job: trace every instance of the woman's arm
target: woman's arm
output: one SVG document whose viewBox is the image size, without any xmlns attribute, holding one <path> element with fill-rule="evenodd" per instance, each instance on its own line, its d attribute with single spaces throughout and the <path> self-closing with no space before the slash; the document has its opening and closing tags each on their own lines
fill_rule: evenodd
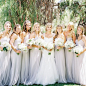
<svg viewBox="0 0 86 86">
<path fill-rule="evenodd" d="M 86 50 L 86 41 L 85 36 L 83 36 L 82 41 L 84 42 L 85 46 L 85 47 L 81 53 L 79 54 L 76 55 L 78 56 L 85 52 Z"/>
<path fill-rule="evenodd" d="M 73 41 L 75 44 L 76 37 L 74 32 L 73 35 Z"/>
<path fill-rule="evenodd" d="M 13 44 L 17 38 L 17 35 L 15 34 L 13 34 L 10 41 L 10 44 L 13 50 L 17 53 L 21 53 L 21 51 L 16 49 Z"/>
</svg>

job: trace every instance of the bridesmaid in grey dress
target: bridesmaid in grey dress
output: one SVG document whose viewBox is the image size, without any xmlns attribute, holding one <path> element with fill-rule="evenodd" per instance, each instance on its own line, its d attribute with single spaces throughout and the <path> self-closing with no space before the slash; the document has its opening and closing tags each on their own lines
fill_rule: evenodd
<svg viewBox="0 0 86 86">
<path fill-rule="evenodd" d="M 77 83 L 82 85 L 86 85 L 86 40 L 84 35 L 82 34 L 84 34 L 84 30 L 83 26 L 79 25 L 77 29 L 77 33 L 76 46 L 82 46 L 84 50 L 79 54 L 77 56 L 78 56 L 77 58 L 75 53 L 74 54 L 74 58 L 73 65 L 74 63 L 73 70 L 74 71 L 73 74 L 74 83 Z M 84 53 L 84 51 L 85 51 L 85 52 Z"/>
<path fill-rule="evenodd" d="M 20 34 L 21 30 L 21 26 L 18 24 L 16 24 L 13 30 L 13 34 L 12 32 L 10 43 L 12 48 L 11 55 L 11 68 L 10 72 L 11 70 L 10 77 L 10 81 L 9 86 L 16 85 L 14 84 L 19 84 L 20 82 L 20 78 L 21 64 L 21 52 L 22 51 L 18 50 L 18 44 L 22 43 L 21 42 Z"/>
<path fill-rule="evenodd" d="M 27 19 L 24 23 L 23 27 L 22 38 L 22 43 L 23 43 L 27 46 L 28 50 L 27 51 L 23 51 L 22 55 L 23 53 L 22 58 L 21 72 L 21 83 L 23 84 L 25 80 L 26 80 L 29 75 L 29 47 L 26 43 L 26 41 L 30 38 L 31 26 L 31 22 L 28 20 Z"/>
<path fill-rule="evenodd" d="M 64 48 L 62 48 L 59 46 L 55 46 L 55 58 L 56 66 L 59 76 L 58 82 L 61 83 L 66 83 L 66 79 L 65 74 L 66 74 L 65 63 L 65 57 Z M 65 43 L 65 38 L 62 30 L 62 26 L 58 25 L 56 28 L 56 32 L 55 41 L 59 39 L 62 39 Z M 59 51 L 56 50 L 59 49 Z"/>
<path fill-rule="evenodd" d="M 9 76 L 10 72 L 10 62 L 11 64 L 10 59 L 10 51 L 7 51 L 7 52 L 3 50 L 2 44 L 5 42 L 9 43 L 10 39 L 11 31 L 10 33 L 11 29 L 11 23 L 8 21 L 6 21 L 4 25 L 5 30 L 0 34 L 0 44 L 1 42 L 0 47 L 0 51 L 1 49 L 0 54 L 0 86 L 6 85 L 10 85 L 9 84 L 10 79 L 9 81 L 10 78 Z"/>
<path fill-rule="evenodd" d="M 29 71 L 29 75 L 27 79 L 24 84 L 27 85 L 33 82 L 34 82 L 34 80 L 39 68 L 41 57 L 41 50 L 39 50 L 40 46 L 36 46 L 38 47 L 32 47 L 32 49 L 30 51 L 30 60 Z M 30 36 L 30 39 L 34 38 L 34 40 L 40 39 L 41 38 L 40 29 L 40 24 L 39 23 L 35 23 L 33 27 L 33 31 Z"/>
<path fill-rule="evenodd" d="M 69 52 L 68 49 L 65 49 L 66 63 L 66 74 L 67 82 L 73 82 L 72 68 L 73 63 L 72 65 L 72 63 L 74 59 L 73 52 Z M 66 41 L 68 40 L 72 40 L 75 44 L 75 39 L 76 39 L 74 31 L 74 26 L 72 22 L 70 22 L 67 27 L 67 31 L 64 31 L 64 35 L 66 39 Z"/>
</svg>

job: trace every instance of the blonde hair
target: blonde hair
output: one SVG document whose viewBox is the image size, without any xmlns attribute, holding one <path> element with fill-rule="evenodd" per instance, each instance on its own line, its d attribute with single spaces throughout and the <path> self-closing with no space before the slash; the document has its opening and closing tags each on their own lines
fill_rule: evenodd
<svg viewBox="0 0 86 86">
<path fill-rule="evenodd" d="M 74 30 L 74 23 L 73 22 L 69 22 L 68 26 L 69 25 L 70 25 L 72 29 L 73 32 Z"/>
<path fill-rule="evenodd" d="M 35 30 L 35 26 L 37 25 L 41 26 L 40 25 L 37 21 L 36 23 L 34 23 L 32 31 L 33 33 Z M 40 33 L 40 32 L 39 31 L 39 33 Z"/>
<path fill-rule="evenodd" d="M 81 25 L 80 24 L 77 28 L 78 30 L 78 28 L 82 29 L 82 35 L 84 35 L 84 27 Z M 76 34 L 76 39 L 78 39 L 79 35 L 80 34 Z"/>
<path fill-rule="evenodd" d="M 10 24 L 11 27 L 11 22 L 10 21 L 6 21 L 4 25 L 4 28 L 6 24 Z M 12 26 L 10 30 L 11 32 L 12 28 Z"/>
<path fill-rule="evenodd" d="M 48 23 L 45 25 L 45 29 L 47 32 L 47 27 L 50 26 L 51 26 L 52 29 L 52 23 Z"/>
<path fill-rule="evenodd" d="M 84 27 L 81 25 L 80 24 L 77 28 L 78 30 L 78 28 L 82 29 L 82 35 L 84 35 Z"/>
</svg>

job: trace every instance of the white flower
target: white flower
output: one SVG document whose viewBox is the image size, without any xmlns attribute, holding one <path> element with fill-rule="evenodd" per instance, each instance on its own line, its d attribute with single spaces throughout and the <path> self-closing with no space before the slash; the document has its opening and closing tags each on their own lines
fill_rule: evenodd
<svg viewBox="0 0 86 86">
<path fill-rule="evenodd" d="M 59 46 L 63 46 L 64 44 L 64 40 L 61 38 L 59 38 L 55 40 L 55 45 Z"/>
<path fill-rule="evenodd" d="M 83 51 L 83 47 L 79 45 L 79 46 L 74 47 L 73 50 L 74 53 L 79 54 Z"/>
<path fill-rule="evenodd" d="M 43 46 L 44 40 L 40 38 L 36 40 L 35 43 L 37 45 Z"/>
<path fill-rule="evenodd" d="M 68 48 L 73 48 L 75 45 L 72 40 L 68 40 L 65 44 L 65 47 Z"/>
<path fill-rule="evenodd" d="M 27 50 L 27 46 L 23 43 L 22 43 L 18 45 L 18 49 L 20 49 L 22 51 L 26 51 Z"/>
<path fill-rule="evenodd" d="M 3 49 L 4 47 L 8 50 L 7 51 L 11 50 L 11 45 L 7 42 L 3 42 L 2 45 Z"/>
<path fill-rule="evenodd" d="M 49 44 L 48 42 L 46 48 L 49 50 L 54 48 L 54 44 L 50 42 Z"/>
<path fill-rule="evenodd" d="M 26 44 L 30 45 L 30 46 L 34 44 L 35 44 L 34 38 L 30 39 L 29 38 L 26 42 Z"/>
</svg>

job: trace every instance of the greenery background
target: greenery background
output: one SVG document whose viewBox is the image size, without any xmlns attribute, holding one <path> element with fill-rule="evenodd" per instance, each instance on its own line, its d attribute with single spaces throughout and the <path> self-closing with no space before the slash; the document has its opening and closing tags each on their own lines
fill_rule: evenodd
<svg viewBox="0 0 86 86">
<path fill-rule="evenodd" d="M 39 22 L 42 26 L 46 24 L 48 22 L 52 22 L 53 27 L 53 31 L 54 31 L 57 24 L 61 24 L 63 27 L 64 29 L 66 25 L 67 25 L 69 21 L 73 21 L 74 23 L 75 29 L 76 29 L 78 24 L 82 24 L 86 29 L 86 0 L 0 0 L 0 30 L 4 30 L 3 27 L 5 22 L 9 20 L 12 24 L 12 29 L 16 23 L 22 24 L 20 25 L 22 26 L 24 21 L 27 19 L 28 19 L 32 22 L 32 26 L 35 22 Z M 43 28 L 42 28 L 43 30 L 45 29 Z"/>
</svg>

